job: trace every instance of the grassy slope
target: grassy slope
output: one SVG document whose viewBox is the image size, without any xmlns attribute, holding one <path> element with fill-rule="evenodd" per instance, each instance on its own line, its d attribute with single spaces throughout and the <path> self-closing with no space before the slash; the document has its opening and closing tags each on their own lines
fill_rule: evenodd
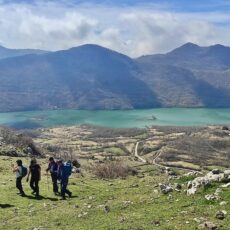
<svg viewBox="0 0 230 230">
<path fill-rule="evenodd" d="M 219 201 L 211 202 L 205 200 L 204 195 L 212 193 L 216 189 L 216 185 L 206 191 L 201 191 L 194 197 L 189 197 L 183 192 L 173 192 L 171 200 L 168 196 L 156 192 L 158 189 L 157 184 L 169 180 L 163 175 L 159 174 L 158 170 L 151 165 L 146 168 L 142 168 L 144 177 L 129 177 L 126 179 L 119 179 L 107 181 L 97 179 L 92 176 L 88 175 L 81 177 L 75 175 L 71 178 L 69 187 L 74 196 L 70 199 L 66 201 L 60 201 L 52 195 L 51 186 L 51 182 L 48 191 L 45 174 L 43 175 L 40 188 L 41 194 L 45 197 L 41 200 L 34 200 L 32 196 L 22 197 L 16 195 L 15 180 L 14 176 L 9 169 L 10 164 L 16 160 L 15 158 L 0 157 L 0 170 L 1 176 L 0 189 L 1 193 L 0 200 L 0 229 L 32 229 L 36 228 L 43 229 L 160 229 L 164 230 L 169 229 L 195 229 L 199 225 L 192 219 L 202 217 L 224 227 L 220 228 L 227 230 L 230 222 L 230 218 L 229 214 L 223 221 L 215 219 L 215 213 L 219 210 L 226 210 L 230 214 L 230 207 L 228 204 L 224 206 L 219 206 Z M 230 201 L 230 188 L 226 188 L 221 195 L 224 201 Z M 31 190 L 24 180 L 23 182 L 26 194 L 30 194 Z M 108 205 L 112 211 L 106 213 L 104 210 L 103 205 Z M 155 226 L 154 221 L 160 221 L 160 226 Z M 12 207 L 2 208 L 5 203 Z M 44 172 L 46 165 L 43 161 L 42 166 Z M 189 224 L 185 223 L 189 220 Z"/>
</svg>

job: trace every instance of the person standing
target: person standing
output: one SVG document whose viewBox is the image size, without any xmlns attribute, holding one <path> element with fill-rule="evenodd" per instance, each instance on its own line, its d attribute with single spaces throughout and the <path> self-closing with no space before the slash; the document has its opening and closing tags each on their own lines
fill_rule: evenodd
<svg viewBox="0 0 230 230">
<path fill-rule="evenodd" d="M 60 160 L 58 162 L 58 179 L 60 180 L 61 186 L 61 194 L 62 198 L 60 199 L 64 200 L 66 199 L 65 194 L 68 194 L 69 198 L 70 197 L 72 196 L 72 192 L 71 192 L 67 189 L 68 185 L 69 177 L 71 175 L 72 171 L 72 165 L 71 161 L 68 161 L 64 163 L 62 162 L 64 161 Z"/>
<path fill-rule="evenodd" d="M 47 173 L 49 171 L 50 173 L 53 185 L 53 191 L 55 195 L 59 195 L 58 189 L 58 185 L 57 181 L 58 177 L 58 165 L 55 161 L 53 157 L 50 157 L 49 160 L 48 168 L 46 170 Z"/>
<path fill-rule="evenodd" d="M 13 163 L 12 166 L 11 164 L 13 172 L 17 173 L 16 174 L 16 188 L 20 191 L 16 194 L 22 195 L 20 196 L 25 196 L 25 194 L 22 186 L 23 170 L 22 159 L 21 161 L 20 159 L 16 161 L 16 165 L 17 164 L 15 167 Z"/>
<path fill-rule="evenodd" d="M 34 193 L 37 199 L 39 196 L 39 182 L 41 178 L 41 168 L 39 164 L 37 163 L 36 159 L 32 159 L 29 167 L 29 172 L 27 177 L 27 181 L 28 183 L 29 179 L 31 173 L 30 186 L 33 191 L 32 192 L 33 195 Z"/>
</svg>

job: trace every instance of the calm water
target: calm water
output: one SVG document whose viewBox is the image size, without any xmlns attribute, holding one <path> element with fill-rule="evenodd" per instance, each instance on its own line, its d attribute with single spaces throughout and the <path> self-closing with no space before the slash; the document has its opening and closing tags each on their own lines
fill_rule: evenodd
<svg viewBox="0 0 230 230">
<path fill-rule="evenodd" d="M 43 111 L 14 112 L 8 113 L 0 113 L 0 125 L 5 125 L 16 128 L 25 128 L 48 127 L 52 127 L 62 125 L 70 125 L 89 124 L 101 126 L 120 128 L 125 127 L 142 127 L 154 125 L 196 126 L 200 126 L 210 124 L 230 124 L 230 109 L 210 109 L 198 108 L 194 109 L 180 108 L 161 108 L 159 109 L 138 110 L 118 111 L 96 111 L 74 110 Z"/>
</svg>

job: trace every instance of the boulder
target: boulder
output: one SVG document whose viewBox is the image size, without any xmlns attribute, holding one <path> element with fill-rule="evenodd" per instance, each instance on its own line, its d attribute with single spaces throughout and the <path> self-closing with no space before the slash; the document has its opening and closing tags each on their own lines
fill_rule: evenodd
<svg viewBox="0 0 230 230">
<path fill-rule="evenodd" d="M 187 191 L 187 195 L 191 195 L 195 194 L 198 188 L 202 187 L 206 187 L 210 186 L 211 183 L 210 182 L 207 178 L 203 177 L 199 177 L 195 178 L 193 181 L 189 181 L 187 186 L 188 190 Z"/>
<path fill-rule="evenodd" d="M 169 185 L 165 184 L 159 184 L 161 192 L 164 194 L 168 194 L 169 192 L 173 192 L 173 188 Z"/>
<path fill-rule="evenodd" d="M 213 170 L 202 177 L 198 177 L 193 180 L 188 182 L 187 188 L 187 195 L 192 195 L 196 193 L 197 189 L 201 187 L 205 187 L 209 186 L 212 182 L 219 182 L 226 183 L 230 182 L 230 170 L 225 170 L 223 173 L 222 171 L 218 169 L 215 169 Z"/>
</svg>

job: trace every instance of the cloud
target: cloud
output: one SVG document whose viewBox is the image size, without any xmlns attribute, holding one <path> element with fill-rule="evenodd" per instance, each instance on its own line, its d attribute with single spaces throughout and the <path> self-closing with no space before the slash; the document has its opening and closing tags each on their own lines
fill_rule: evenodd
<svg viewBox="0 0 230 230">
<path fill-rule="evenodd" d="M 148 54 L 166 52 L 187 42 L 193 42 L 203 46 L 217 43 L 221 43 L 225 45 L 230 45 L 230 36 L 228 32 L 230 25 L 230 15 L 226 12 L 177 12 L 158 5 L 135 5 L 129 6 L 93 4 L 92 2 L 87 4 L 69 4 L 65 4 L 66 1 L 59 2 L 51 1 L 42 1 L 31 4 L 25 2 L 19 3 L 4 3 L 0 4 L 0 41 L 1 45 L 12 48 L 33 48 L 49 50 L 57 50 L 64 49 L 88 43 L 95 43 L 118 51 L 133 57 Z"/>
</svg>

